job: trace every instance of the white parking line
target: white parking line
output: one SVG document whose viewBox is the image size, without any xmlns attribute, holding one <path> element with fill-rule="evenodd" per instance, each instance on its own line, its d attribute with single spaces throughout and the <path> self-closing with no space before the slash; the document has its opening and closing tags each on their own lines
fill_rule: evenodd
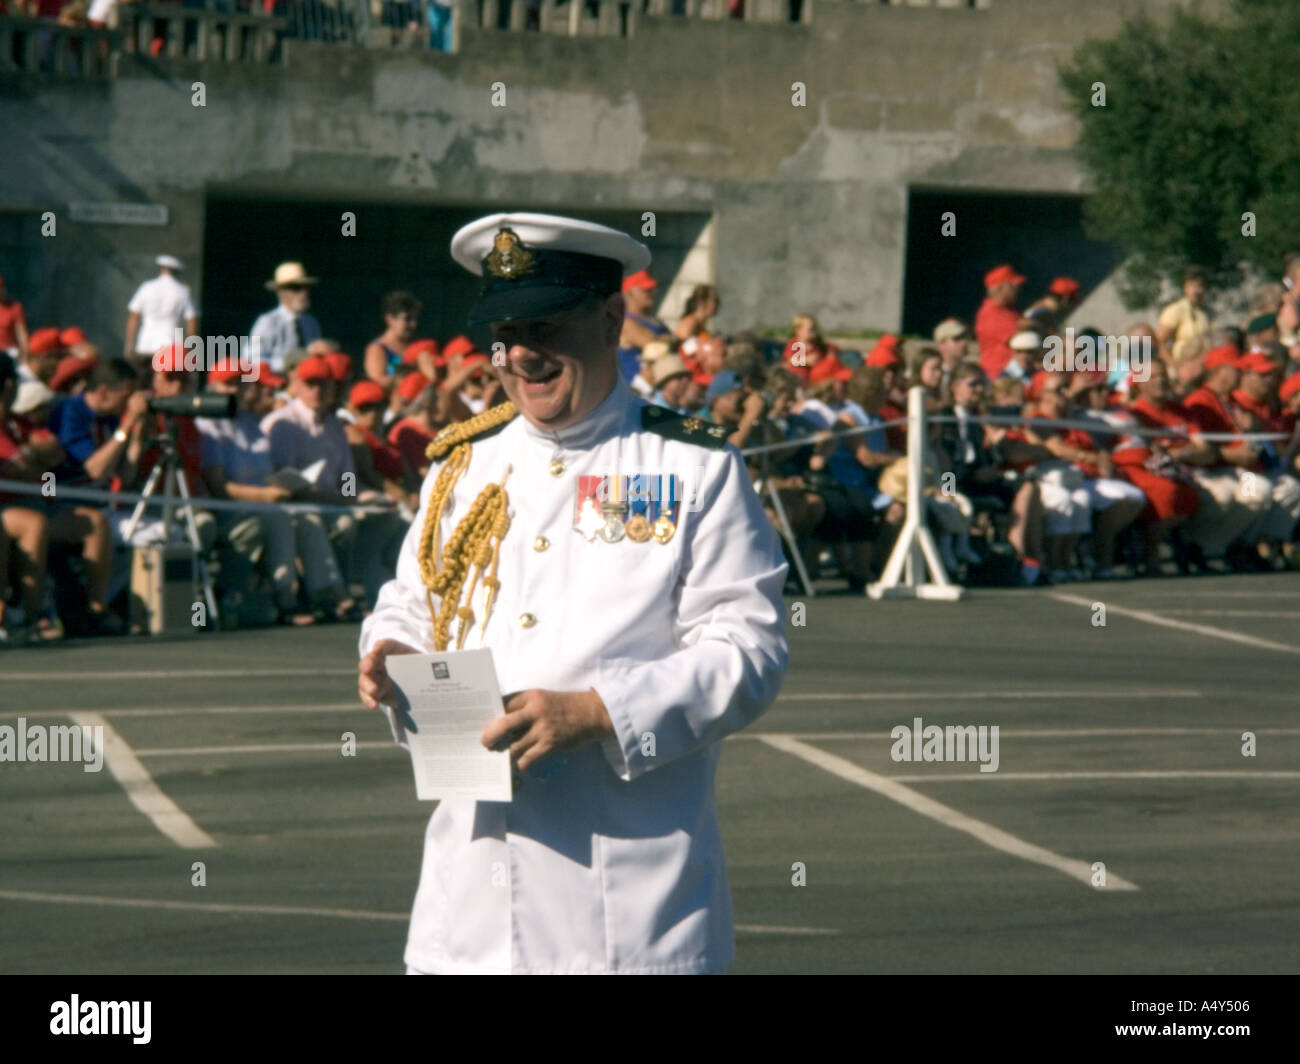
<svg viewBox="0 0 1300 1064">
<path fill-rule="evenodd" d="M 1289 780 L 1300 779 L 1300 771 L 1276 770 L 1134 770 L 1130 771 L 1092 771 L 960 773 L 937 773 L 928 776 L 916 775 L 892 775 L 884 778 L 905 783 L 932 783 L 954 781 L 989 781 L 999 779 L 1013 781 L 1106 780 L 1135 779 L 1256 779 Z"/>
<path fill-rule="evenodd" d="M 1146 610 L 1139 610 L 1113 604 L 1105 603 L 1107 613 L 1128 617 L 1154 625 L 1180 630 L 1272 651 L 1291 654 L 1300 654 L 1300 646 L 1275 642 L 1225 629 L 1181 621 Z M 1055 600 L 1092 609 L 1096 600 L 1058 592 L 1049 592 L 1047 596 Z"/>
<path fill-rule="evenodd" d="M 318 907 L 267 905 L 235 903 L 186 902 L 158 899 L 147 899 L 9 890 L 0 889 L 0 899 L 41 903 L 217 913 L 280 916 L 299 916 L 406 923 L 410 918 L 409 913 Z M 753 925 L 739 924 L 734 927 L 738 934 L 762 935 L 831 936 L 841 934 L 837 929 L 780 925 Z"/>
<path fill-rule="evenodd" d="M 131 748 L 101 714 L 86 712 L 71 714 L 73 721 L 83 727 L 102 728 L 104 758 L 112 774 L 122 785 L 128 798 L 136 808 L 150 819 L 158 830 L 184 848 L 215 848 L 219 845 L 158 787 Z"/>
<path fill-rule="evenodd" d="M 1024 841 L 996 827 L 968 816 L 916 792 L 891 778 L 867 771 L 849 761 L 787 736 L 769 735 L 762 738 L 772 747 L 794 755 L 841 778 L 895 801 L 914 811 L 967 834 L 992 848 L 1030 862 L 1049 867 L 1089 886 L 1093 886 L 1093 872 L 1090 862 L 1066 857 Z M 1137 885 L 1113 873 L 1108 873 L 1105 886 L 1094 889 L 1135 891 Z"/>
</svg>

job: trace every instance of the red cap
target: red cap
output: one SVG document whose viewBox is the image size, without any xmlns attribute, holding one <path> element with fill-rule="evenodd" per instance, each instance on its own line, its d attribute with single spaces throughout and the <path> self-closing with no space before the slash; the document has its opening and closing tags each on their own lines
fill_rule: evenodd
<svg viewBox="0 0 1300 1064">
<path fill-rule="evenodd" d="M 61 349 L 60 334 L 59 329 L 52 327 L 46 327 L 30 333 L 28 346 L 30 354 L 44 354 Z"/>
<path fill-rule="evenodd" d="M 60 344 L 65 347 L 69 347 L 87 342 L 87 338 L 81 328 L 74 326 L 63 329 L 59 335 Z"/>
<path fill-rule="evenodd" d="M 817 362 L 808 372 L 809 383 L 817 383 L 830 379 L 835 379 L 839 371 L 846 369 L 836 357 L 828 355 L 821 358 Z"/>
<path fill-rule="evenodd" d="M 485 354 L 476 351 L 467 354 L 461 363 L 462 367 L 471 366 L 482 366 L 487 369 L 491 364 L 491 359 Z"/>
<path fill-rule="evenodd" d="M 1042 389 L 1045 384 L 1054 374 L 1051 371 L 1041 370 L 1034 373 L 1030 378 L 1026 385 L 1025 394 L 1026 399 L 1033 401 L 1038 399 L 1042 393 Z"/>
<path fill-rule="evenodd" d="M 1049 286 L 1048 291 L 1054 294 L 1067 298 L 1075 296 L 1079 291 L 1081 286 L 1078 282 L 1071 278 L 1065 277 L 1058 277 L 1053 280 Z"/>
<path fill-rule="evenodd" d="M 1228 344 L 1215 348 L 1204 355 L 1203 368 L 1207 370 L 1213 369 L 1226 365 L 1237 366 L 1239 354 L 1238 349 L 1233 345 Z"/>
<path fill-rule="evenodd" d="M 152 371 L 167 374 L 180 374 L 186 371 L 184 363 L 185 349 L 183 345 L 172 344 L 161 347 L 155 351 L 151 363 Z"/>
<path fill-rule="evenodd" d="M 1300 371 L 1286 378 L 1281 384 L 1279 391 L 1279 396 L 1282 401 L 1287 401 L 1294 395 L 1300 392 Z"/>
<path fill-rule="evenodd" d="M 901 360 L 895 351 L 889 347 L 882 347 L 878 344 L 869 354 L 864 362 L 866 366 L 874 368 L 885 368 L 900 364 Z"/>
<path fill-rule="evenodd" d="M 986 289 L 1005 283 L 1024 284 L 1025 276 L 1019 274 L 1009 265 L 1004 264 L 994 268 L 987 273 L 984 278 L 984 284 Z"/>
<path fill-rule="evenodd" d="M 349 393 L 348 404 L 355 408 L 367 405 L 386 403 L 387 398 L 382 387 L 369 379 L 355 383 Z"/>
<path fill-rule="evenodd" d="M 407 401 L 413 400 L 426 388 L 432 384 L 432 380 L 417 371 L 409 374 L 402 379 L 397 388 L 397 392 L 400 397 Z"/>
<path fill-rule="evenodd" d="M 346 353 L 333 351 L 321 356 L 327 364 L 334 379 L 341 382 L 347 380 L 352 374 L 352 360 Z"/>
<path fill-rule="evenodd" d="M 622 291 L 627 292 L 634 289 L 652 289 L 658 287 L 658 282 L 651 276 L 647 270 L 641 270 L 625 278 L 622 282 Z"/>
<path fill-rule="evenodd" d="M 840 366 L 832 375 L 832 379 L 836 381 L 846 382 L 852 379 L 853 371 L 846 367 Z"/>
<path fill-rule="evenodd" d="M 98 358 L 69 355 L 60 360 L 55 372 L 48 385 L 52 390 L 57 392 L 62 391 L 71 383 L 80 377 L 90 372 L 98 362 Z"/>
<path fill-rule="evenodd" d="M 286 382 L 285 378 L 272 372 L 265 362 L 259 362 L 257 366 L 257 375 L 255 378 L 255 383 L 273 388 L 282 388 Z"/>
<path fill-rule="evenodd" d="M 459 335 L 447 342 L 443 349 L 444 359 L 449 360 L 457 356 L 467 354 L 475 350 L 473 342 L 466 336 Z"/>
<path fill-rule="evenodd" d="M 1273 372 L 1276 367 L 1270 359 L 1260 351 L 1250 351 L 1236 362 L 1239 370 L 1266 375 Z"/>
<path fill-rule="evenodd" d="M 699 386 L 707 388 L 712 381 L 713 375 L 701 369 L 697 369 L 692 372 L 692 381 Z"/>
<path fill-rule="evenodd" d="M 224 383 L 238 379 L 241 374 L 241 370 L 238 365 L 232 364 L 227 365 L 209 370 L 207 376 L 207 380 Z"/>
<path fill-rule="evenodd" d="M 441 364 L 440 351 L 437 341 L 433 339 L 421 339 L 413 342 L 405 348 L 401 360 L 403 364 L 415 364 L 422 353 L 428 353 L 434 356 L 435 364 Z"/>
<path fill-rule="evenodd" d="M 334 379 L 334 375 L 329 363 L 321 356 L 311 356 L 299 363 L 296 370 L 300 380 L 305 381 Z"/>
</svg>

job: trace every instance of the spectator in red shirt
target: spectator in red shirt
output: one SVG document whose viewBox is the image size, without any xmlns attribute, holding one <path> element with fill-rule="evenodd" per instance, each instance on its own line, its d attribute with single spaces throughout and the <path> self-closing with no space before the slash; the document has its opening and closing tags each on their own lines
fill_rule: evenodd
<svg viewBox="0 0 1300 1064">
<path fill-rule="evenodd" d="M 811 382 L 811 373 L 825 362 L 830 364 L 822 370 L 818 380 L 826 379 L 842 368 L 838 359 L 838 348 L 823 338 L 815 318 L 808 314 L 798 314 L 793 319 L 794 335 L 786 344 L 782 354 L 782 361 L 786 367 L 799 376 L 802 384 L 806 385 Z"/>
<path fill-rule="evenodd" d="M 1272 484 L 1262 475 L 1259 449 L 1248 440 L 1215 442 L 1219 461 L 1194 469 L 1194 475 L 1203 492 L 1198 513 L 1185 525 L 1184 534 L 1198 544 L 1206 556 L 1211 558 L 1223 556 L 1237 539 L 1262 522 L 1272 505 Z M 1187 396 L 1182 404 L 1190 420 L 1204 433 L 1237 435 L 1250 424 L 1250 415 L 1238 409 L 1231 398 L 1240 377 L 1236 348 L 1225 345 L 1208 352 L 1203 361 L 1205 376 L 1202 385 Z"/>
<path fill-rule="evenodd" d="M 0 276 L 0 352 L 8 353 L 18 363 L 26 362 L 28 353 L 28 334 L 22 303 L 12 297 L 6 288 L 4 278 Z"/>
<path fill-rule="evenodd" d="M 354 384 L 349 393 L 347 406 L 353 420 L 345 426 L 352 449 L 359 485 L 381 492 L 398 502 L 404 502 L 413 510 L 418 508 L 418 490 L 414 494 L 403 487 L 407 480 L 404 460 L 401 452 L 394 446 L 380 439 L 374 431 L 380 426 L 388 401 L 382 387 L 373 381 L 367 380 Z"/>
<path fill-rule="evenodd" d="M 975 336 L 979 344 L 981 364 L 990 380 L 996 378 L 1014 355 L 1008 343 L 1017 332 L 1030 327 L 1030 323 L 1020 313 L 1015 306 L 1020 288 L 1026 279 L 1008 265 L 999 265 L 985 275 L 986 298 L 978 310 L 974 325 Z"/>
</svg>

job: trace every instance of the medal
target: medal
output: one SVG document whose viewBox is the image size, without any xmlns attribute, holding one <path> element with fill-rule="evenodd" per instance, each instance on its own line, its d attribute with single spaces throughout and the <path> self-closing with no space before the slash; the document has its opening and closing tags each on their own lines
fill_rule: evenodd
<svg viewBox="0 0 1300 1064">
<path fill-rule="evenodd" d="M 652 534 L 656 542 L 663 544 L 671 540 L 676 530 L 675 520 L 676 516 L 676 477 L 670 474 L 659 478 L 659 514 L 653 523 Z"/>
<path fill-rule="evenodd" d="M 624 539 L 625 525 L 622 519 L 628 512 L 628 505 L 624 500 L 626 479 L 623 475 L 613 475 L 606 478 L 607 494 L 607 501 L 600 507 L 605 519 L 599 533 L 602 539 L 609 544 Z"/>
<path fill-rule="evenodd" d="M 604 523 L 601 514 L 598 499 L 603 478 L 596 476 L 584 476 L 577 477 L 577 484 L 573 524 L 577 531 L 590 541 L 594 539 Z"/>
<path fill-rule="evenodd" d="M 628 539 L 640 543 L 651 539 L 652 527 L 647 515 L 651 500 L 650 496 L 649 477 L 644 475 L 637 475 L 629 478 L 628 498 L 631 515 L 625 526 L 625 532 Z"/>
</svg>

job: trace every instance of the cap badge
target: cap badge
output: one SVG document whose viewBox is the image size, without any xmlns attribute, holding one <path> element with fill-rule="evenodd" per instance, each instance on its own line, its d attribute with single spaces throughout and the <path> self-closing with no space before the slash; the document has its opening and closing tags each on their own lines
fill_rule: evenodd
<svg viewBox="0 0 1300 1064">
<path fill-rule="evenodd" d="M 486 262 L 487 271 L 491 276 L 509 280 L 513 280 L 533 272 L 536 267 L 535 257 L 531 252 L 524 248 L 516 233 L 508 227 L 502 227 L 494 237 L 493 250 L 487 257 Z"/>
</svg>

